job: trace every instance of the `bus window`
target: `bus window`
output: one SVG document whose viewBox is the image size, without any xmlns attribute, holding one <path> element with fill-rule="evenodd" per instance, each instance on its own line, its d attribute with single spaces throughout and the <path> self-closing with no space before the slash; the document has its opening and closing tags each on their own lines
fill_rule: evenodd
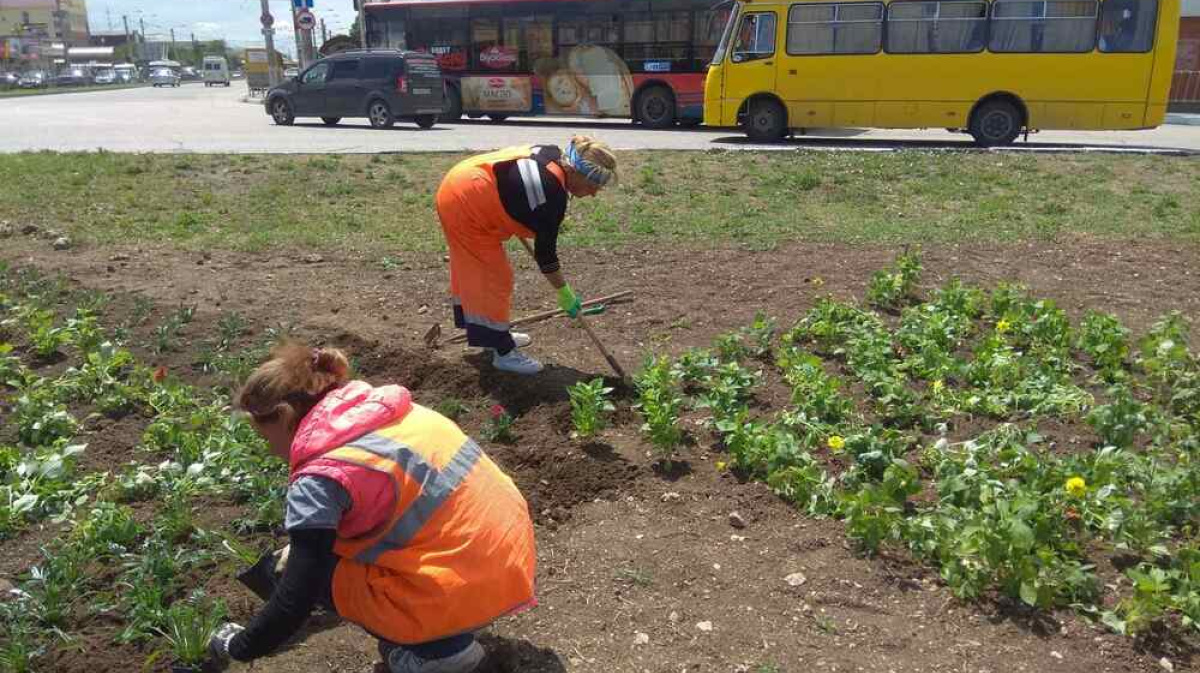
<svg viewBox="0 0 1200 673">
<path fill-rule="evenodd" d="M 989 48 L 992 52 L 1011 53 L 1079 53 L 1091 51 L 1095 46 L 1097 7 L 1095 0 L 997 0 L 993 3 L 991 36 Z"/>
<path fill-rule="evenodd" d="M 1101 7 L 1101 14 L 1098 44 L 1100 51 L 1108 53 L 1134 52 L 1141 53 L 1148 52 L 1152 48 L 1157 20 L 1157 0 L 1106 0 Z"/>
<path fill-rule="evenodd" d="M 987 2 L 933 2 L 919 1 L 915 2 L 894 2 L 889 7 L 886 52 L 903 54 L 928 53 L 977 53 L 984 49 L 986 41 L 987 19 Z"/>
<path fill-rule="evenodd" d="M 744 16 L 734 45 L 732 58 L 733 62 L 739 62 L 767 58 L 773 55 L 775 50 L 775 15 L 771 13 L 752 13 Z"/>
<path fill-rule="evenodd" d="M 713 10 L 697 11 L 694 18 L 694 31 L 693 46 L 694 70 L 703 71 L 704 67 L 715 59 L 715 55 L 722 36 L 730 22 L 732 14 L 732 5 Z"/>
<path fill-rule="evenodd" d="M 843 3 L 845 4 L 792 5 L 788 17 L 787 51 L 791 55 L 849 54 L 873 54 L 878 52 L 882 45 L 884 7 L 882 3 Z"/>
</svg>

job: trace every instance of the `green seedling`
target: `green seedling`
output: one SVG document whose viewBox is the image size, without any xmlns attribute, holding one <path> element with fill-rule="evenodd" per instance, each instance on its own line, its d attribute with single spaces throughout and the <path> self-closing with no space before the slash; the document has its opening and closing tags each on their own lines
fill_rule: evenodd
<svg viewBox="0 0 1200 673">
<path fill-rule="evenodd" d="M 605 420 L 603 415 L 615 411 L 615 407 L 608 397 L 612 392 L 613 388 L 605 386 L 603 379 L 597 378 L 589 382 L 580 382 L 568 388 L 573 421 L 576 436 L 580 438 L 589 438 L 595 436 L 604 426 Z"/>
</svg>

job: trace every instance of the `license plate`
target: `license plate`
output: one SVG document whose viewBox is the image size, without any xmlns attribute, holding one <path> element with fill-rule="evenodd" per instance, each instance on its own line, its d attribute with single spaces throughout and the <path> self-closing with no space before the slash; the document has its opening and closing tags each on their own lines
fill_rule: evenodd
<svg viewBox="0 0 1200 673">
<path fill-rule="evenodd" d="M 414 88 L 411 92 L 415 95 L 428 95 L 432 93 L 432 88 Z"/>
</svg>

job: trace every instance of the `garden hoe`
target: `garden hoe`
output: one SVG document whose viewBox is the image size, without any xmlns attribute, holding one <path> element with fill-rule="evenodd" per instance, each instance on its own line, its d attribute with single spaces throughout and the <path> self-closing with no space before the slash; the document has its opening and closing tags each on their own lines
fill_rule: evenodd
<svg viewBox="0 0 1200 673">
<path fill-rule="evenodd" d="M 584 315 L 596 315 L 604 313 L 609 305 L 627 303 L 632 300 L 633 293 L 629 290 L 582 302 Z M 441 338 L 442 330 L 440 324 L 434 324 L 425 334 L 424 339 L 426 346 L 435 350 L 444 344 L 452 344 L 464 342 L 468 339 L 465 334 L 458 334 L 442 342 Z M 555 309 L 516 319 L 510 323 L 511 327 L 523 326 L 548 320 L 566 314 L 560 309 Z"/>
<path fill-rule="evenodd" d="M 591 328 L 581 311 L 575 319 L 588 335 L 595 346 L 600 352 L 614 371 L 624 383 L 629 383 L 630 380 L 627 374 L 616 360 L 608 351 L 598 337 Z M 526 239 L 518 238 L 530 256 L 536 260 L 535 254 L 531 245 Z"/>
</svg>

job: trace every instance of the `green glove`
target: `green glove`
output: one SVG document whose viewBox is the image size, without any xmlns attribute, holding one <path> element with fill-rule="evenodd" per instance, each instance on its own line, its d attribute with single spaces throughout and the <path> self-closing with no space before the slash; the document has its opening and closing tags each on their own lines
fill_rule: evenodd
<svg viewBox="0 0 1200 673">
<path fill-rule="evenodd" d="M 558 305 L 570 318 L 577 318 L 582 308 L 580 300 L 569 285 L 565 285 L 558 290 Z"/>
</svg>

